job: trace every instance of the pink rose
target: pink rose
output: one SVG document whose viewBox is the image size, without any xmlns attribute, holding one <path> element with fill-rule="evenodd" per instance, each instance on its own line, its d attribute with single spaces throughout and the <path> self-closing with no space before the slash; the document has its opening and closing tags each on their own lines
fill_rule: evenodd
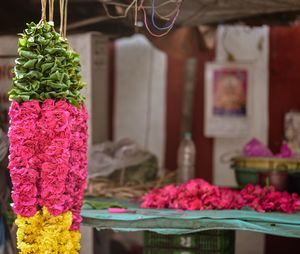
<svg viewBox="0 0 300 254">
<path fill-rule="evenodd" d="M 12 123 L 16 122 L 17 121 L 23 121 L 27 120 L 28 121 L 33 120 L 37 120 L 41 109 L 40 108 L 39 102 L 36 100 L 31 101 L 23 102 L 22 104 L 18 104 L 18 102 L 14 101 L 12 103 L 9 111 L 9 115 Z"/>
<path fill-rule="evenodd" d="M 18 102 L 16 101 L 12 101 L 11 105 L 10 106 L 9 113 L 8 113 L 11 120 L 12 121 L 18 120 L 17 119 L 19 116 L 19 110 L 20 106 Z"/>
<path fill-rule="evenodd" d="M 67 176 L 69 168 L 67 165 L 61 164 L 56 164 L 55 162 L 51 161 L 47 162 L 44 162 L 41 167 L 42 168 L 41 175 L 42 179 L 48 179 L 53 178 L 53 179 L 57 178 L 58 181 L 64 181 Z"/>
<path fill-rule="evenodd" d="M 34 216 L 37 211 L 37 208 L 34 206 L 22 206 L 24 205 L 18 206 L 20 205 L 13 204 L 13 209 L 14 213 L 20 215 L 24 217 L 30 217 Z"/>
<path fill-rule="evenodd" d="M 73 212 L 72 214 L 73 218 L 73 222 L 71 226 L 71 230 L 76 230 L 76 231 L 80 230 L 80 224 L 82 221 L 82 217 L 80 216 L 80 212 Z"/>
<path fill-rule="evenodd" d="M 62 110 L 70 112 L 74 107 L 71 105 L 65 100 L 60 100 L 62 101 L 57 101 L 55 105 L 56 108 Z"/>
<path fill-rule="evenodd" d="M 55 108 L 55 101 L 52 99 L 47 99 L 43 102 L 42 106 L 42 110 L 45 111 L 53 111 Z"/>
<path fill-rule="evenodd" d="M 23 168 L 12 168 L 10 171 L 10 175 L 14 186 L 25 185 L 29 183 L 31 183 L 35 184 L 39 176 L 37 172 L 33 169 Z"/>
<path fill-rule="evenodd" d="M 37 120 L 39 116 L 41 108 L 40 109 L 39 101 L 35 100 L 31 101 L 29 101 L 23 102 L 21 107 L 19 108 L 20 112 L 20 117 L 22 117 L 22 121 L 26 120 L 28 121 L 33 120 Z"/>
<path fill-rule="evenodd" d="M 68 126 L 69 122 L 69 118 L 70 116 L 69 112 L 58 109 L 56 109 L 52 111 L 47 111 L 43 110 L 42 113 L 42 117 L 39 122 L 38 124 L 41 129 L 54 131 L 56 132 L 60 132 L 65 131 Z"/>
<path fill-rule="evenodd" d="M 35 207 L 37 203 L 36 192 L 34 196 L 28 195 L 28 192 L 25 192 L 21 194 L 19 192 L 19 194 L 13 191 L 12 194 L 12 198 L 15 204 L 19 206 L 21 206 L 28 207 L 33 206 Z M 34 190 L 35 192 L 37 191 L 35 190 Z"/>
<path fill-rule="evenodd" d="M 14 142 L 20 142 L 20 140 L 28 139 L 32 139 L 30 138 L 34 137 L 36 128 L 36 121 L 34 120 L 30 120 L 28 121 L 23 121 L 16 123 L 12 123 L 9 129 L 8 135 L 10 139 L 10 143 L 12 144 Z"/>
<path fill-rule="evenodd" d="M 59 195 L 63 193 L 64 193 L 65 189 L 65 185 L 66 185 L 65 181 L 58 181 L 58 180 L 54 178 L 50 180 L 47 179 L 43 180 L 42 184 L 41 188 L 42 187 L 40 196 L 43 198 L 47 198 L 50 195 Z"/>
<path fill-rule="evenodd" d="M 49 142 L 50 144 L 49 146 L 45 147 L 45 153 L 50 156 L 52 156 L 56 158 L 59 158 L 65 161 L 68 161 L 70 156 L 69 147 L 69 141 L 68 139 L 60 138 L 56 138 Z"/>
<path fill-rule="evenodd" d="M 10 153 L 9 158 L 10 158 L 8 167 L 11 171 L 14 168 L 18 168 L 27 167 L 28 163 L 28 160 L 21 157 L 17 156 L 19 154 L 13 151 L 15 150 L 11 150 Z"/>
</svg>

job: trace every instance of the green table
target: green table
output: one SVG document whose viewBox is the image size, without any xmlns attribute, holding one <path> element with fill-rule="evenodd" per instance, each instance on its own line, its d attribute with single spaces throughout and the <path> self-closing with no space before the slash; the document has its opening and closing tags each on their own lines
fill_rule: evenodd
<svg viewBox="0 0 300 254">
<path fill-rule="evenodd" d="M 228 229 L 233 230 L 245 230 L 280 236 L 300 238 L 300 213 L 293 214 L 273 213 L 260 213 L 248 210 L 198 211 L 187 211 L 183 212 L 174 210 L 164 209 L 160 210 L 156 209 L 139 209 L 137 204 L 129 204 L 129 213 L 122 214 L 114 213 L 110 213 L 106 210 L 98 210 L 82 209 L 83 224 L 96 228 L 100 230 L 105 229 L 111 229 L 117 231 L 129 232 L 136 231 L 150 231 L 162 234 L 181 234 L 197 232 L 205 230 L 221 229 L 224 230 Z"/>
</svg>

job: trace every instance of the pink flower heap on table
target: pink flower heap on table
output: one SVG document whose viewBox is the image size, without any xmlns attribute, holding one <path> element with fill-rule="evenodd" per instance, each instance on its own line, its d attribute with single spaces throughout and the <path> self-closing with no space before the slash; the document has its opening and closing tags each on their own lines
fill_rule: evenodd
<svg viewBox="0 0 300 254">
<path fill-rule="evenodd" d="M 201 179 L 195 179 L 178 186 L 171 185 L 158 189 L 152 190 L 143 197 L 141 207 L 144 208 L 167 208 L 189 210 L 208 210 L 241 209 L 245 207 L 249 207 L 259 212 L 267 212 L 276 211 L 290 213 L 300 209 L 300 197 L 296 194 L 291 194 L 284 192 L 275 191 L 274 187 L 262 187 L 249 184 L 240 191 L 232 190 L 228 188 L 222 188 L 212 185 Z"/>
</svg>

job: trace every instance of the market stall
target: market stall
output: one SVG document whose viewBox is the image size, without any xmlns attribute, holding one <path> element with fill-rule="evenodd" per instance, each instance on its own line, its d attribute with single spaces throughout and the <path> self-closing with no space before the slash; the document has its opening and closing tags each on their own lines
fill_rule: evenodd
<svg viewBox="0 0 300 254">
<path fill-rule="evenodd" d="M 102 247 L 109 242 L 106 237 L 107 232 L 144 232 L 133 236 L 145 250 L 127 250 L 128 253 L 161 254 L 208 254 L 275 253 L 270 240 L 272 236 L 296 240 L 300 238 L 300 193 L 299 189 L 300 169 L 300 126 L 299 81 L 299 28 L 300 4 L 294 1 L 225 1 L 101 0 L 32 0 L 27 2 L 16 0 L 5 2 L 0 11 L 0 34 L 13 34 L 25 30 L 17 37 L 0 37 L 0 185 L 1 194 L 0 229 L 0 254 L 8 250 L 12 253 L 17 249 L 21 254 L 50 253 L 91 254 L 96 251 L 107 254 Z M 240 237 L 241 233 L 246 233 L 248 246 L 244 246 Z M 291 28 L 271 27 L 278 24 L 291 26 Z M 66 31 L 77 34 L 68 37 Z M 80 34 L 87 31 L 98 31 L 88 34 Z M 93 248 L 98 243 L 101 249 Z"/>
</svg>

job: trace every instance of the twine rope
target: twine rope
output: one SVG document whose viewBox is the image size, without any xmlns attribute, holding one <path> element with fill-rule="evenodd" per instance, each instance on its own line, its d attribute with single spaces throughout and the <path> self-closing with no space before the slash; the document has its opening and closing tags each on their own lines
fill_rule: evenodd
<svg viewBox="0 0 300 254">
<path fill-rule="evenodd" d="M 64 8 L 65 0 L 60 0 L 60 35 L 63 36 L 64 18 Z"/>
<path fill-rule="evenodd" d="M 68 0 L 60 0 L 60 35 L 64 38 L 66 38 L 67 24 L 67 19 L 68 11 L 67 13 Z"/>
<path fill-rule="evenodd" d="M 64 13 L 64 30 L 63 34 L 64 38 L 66 38 L 67 30 L 67 20 L 68 10 L 67 12 L 68 8 L 67 9 L 68 5 L 68 0 L 65 0 Z"/>
<path fill-rule="evenodd" d="M 49 0 L 49 21 L 53 21 L 54 13 L 54 0 Z"/>
<path fill-rule="evenodd" d="M 61 37 L 63 34 L 63 29 L 64 21 L 63 17 L 64 13 L 63 15 L 64 11 L 64 2 L 66 1 L 62 0 L 59 0 L 59 5 L 60 21 L 60 27 L 59 29 Z"/>
<path fill-rule="evenodd" d="M 41 0 L 41 22 L 46 21 L 47 17 L 46 13 L 47 5 L 47 0 Z"/>
</svg>

